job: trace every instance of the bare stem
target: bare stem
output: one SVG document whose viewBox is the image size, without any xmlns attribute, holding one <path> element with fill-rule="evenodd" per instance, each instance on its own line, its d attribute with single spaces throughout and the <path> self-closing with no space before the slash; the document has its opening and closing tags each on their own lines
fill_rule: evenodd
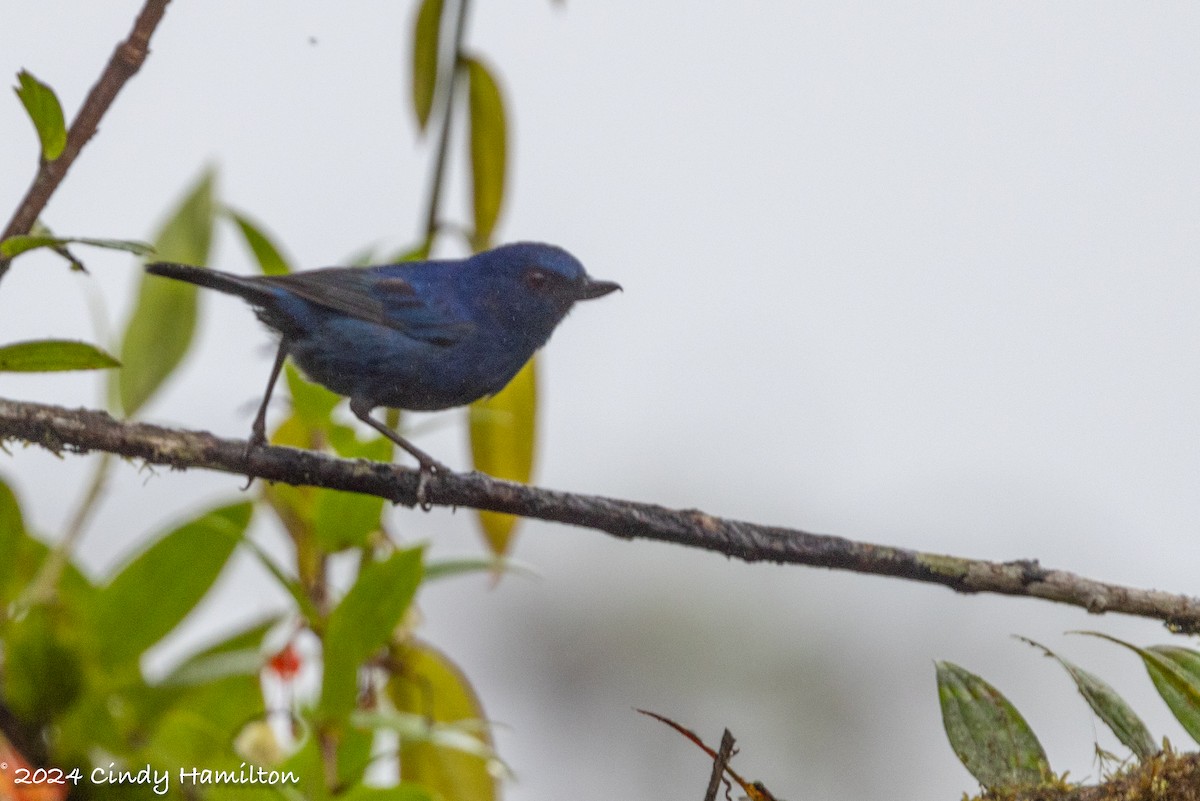
<svg viewBox="0 0 1200 801">
<path fill-rule="evenodd" d="M 716 758 L 714 758 L 712 771 L 709 784 L 704 797 L 704 801 L 716 801 L 718 791 L 734 749 L 734 738 L 727 727 L 723 734 Z"/>
<path fill-rule="evenodd" d="M 0 240 L 29 232 L 83 147 L 95 135 L 100 121 L 125 83 L 137 73 L 148 55 L 150 38 L 163 16 L 169 0 L 146 0 L 127 39 L 118 44 L 98 80 L 92 88 L 68 130 L 66 146 L 60 156 L 52 161 L 41 160 L 32 183 L 0 236 Z M 6 273 L 11 260 L 0 257 L 0 279 Z"/>
<path fill-rule="evenodd" d="M 786 528 L 715 517 L 698 510 L 675 510 L 651 504 L 550 490 L 499 480 L 476 472 L 435 474 L 425 482 L 424 501 L 432 505 L 484 509 L 596 529 L 624 539 L 642 538 L 704 549 L 745 560 L 808 565 L 942 585 L 961 593 L 988 593 L 1037 598 L 1075 606 L 1094 613 L 1114 612 L 1162 620 L 1175 631 L 1200 633 L 1200 598 L 1097 581 L 1062 570 L 1044 568 L 1035 560 L 996 562 L 930 553 Z M 0 399 L 0 442 L 17 439 L 58 453 L 100 451 L 179 469 L 199 467 L 301 486 L 315 486 L 374 495 L 412 507 L 418 503 L 418 471 L 390 464 L 337 458 L 321 453 L 281 447 L 261 447 L 247 455 L 244 441 L 221 439 L 209 433 L 118 421 L 103 412 Z"/>
<path fill-rule="evenodd" d="M 439 228 L 439 214 L 454 113 L 454 107 L 460 81 L 459 61 L 462 54 L 469 0 L 459 0 L 455 21 L 452 54 L 448 64 L 443 67 L 439 84 L 444 87 L 441 100 L 442 121 L 431 180 L 425 219 L 424 242 L 426 252 L 431 249 Z"/>
</svg>

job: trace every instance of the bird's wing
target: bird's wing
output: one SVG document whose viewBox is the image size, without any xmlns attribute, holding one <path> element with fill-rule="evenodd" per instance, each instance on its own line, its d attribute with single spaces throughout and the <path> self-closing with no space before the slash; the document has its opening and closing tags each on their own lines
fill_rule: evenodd
<svg viewBox="0 0 1200 801">
<path fill-rule="evenodd" d="M 451 346 L 469 334 L 474 326 L 469 321 L 448 316 L 422 299 L 410 283 L 399 277 L 383 277 L 360 268 L 344 268 L 334 267 L 260 278 L 262 282 L 279 287 L 309 302 L 355 318 L 397 330 L 413 338 L 441 346 Z"/>
</svg>

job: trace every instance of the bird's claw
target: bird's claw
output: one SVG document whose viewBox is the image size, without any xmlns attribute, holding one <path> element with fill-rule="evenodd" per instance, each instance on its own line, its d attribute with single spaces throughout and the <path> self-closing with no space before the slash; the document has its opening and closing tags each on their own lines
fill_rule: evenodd
<svg viewBox="0 0 1200 801">
<path fill-rule="evenodd" d="M 419 471 L 417 488 L 416 489 L 416 497 L 417 503 L 422 510 L 428 513 L 432 508 L 432 503 L 427 500 L 426 493 L 428 480 L 431 473 L 422 467 Z"/>
<path fill-rule="evenodd" d="M 418 473 L 418 484 L 416 490 L 416 500 L 422 511 L 429 512 L 433 507 L 433 503 L 427 499 L 427 488 L 430 477 L 436 474 L 440 476 L 453 473 L 447 466 L 433 459 L 422 459 Z"/>
<path fill-rule="evenodd" d="M 249 461 L 254 451 L 259 448 L 265 445 L 266 440 L 264 432 L 255 429 L 247 441 L 242 455 L 247 462 L 247 468 L 249 468 Z M 241 491 L 247 491 L 253 483 L 255 476 L 247 470 L 246 483 L 241 487 Z"/>
</svg>

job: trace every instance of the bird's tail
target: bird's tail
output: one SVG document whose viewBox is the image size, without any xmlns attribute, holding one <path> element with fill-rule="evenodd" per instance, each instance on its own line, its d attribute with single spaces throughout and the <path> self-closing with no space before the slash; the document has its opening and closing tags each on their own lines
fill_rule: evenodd
<svg viewBox="0 0 1200 801">
<path fill-rule="evenodd" d="M 171 278 L 242 297 L 253 304 L 261 306 L 271 301 L 275 297 L 271 289 L 256 279 L 238 276 L 214 270 L 171 262 L 157 262 L 146 265 L 146 271 L 151 274 Z"/>
</svg>

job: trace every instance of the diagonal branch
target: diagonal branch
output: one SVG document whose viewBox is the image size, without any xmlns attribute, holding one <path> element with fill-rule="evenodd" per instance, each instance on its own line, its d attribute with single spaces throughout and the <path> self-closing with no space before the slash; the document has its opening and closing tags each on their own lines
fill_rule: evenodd
<svg viewBox="0 0 1200 801">
<path fill-rule="evenodd" d="M 163 16 L 169 0 L 146 0 L 127 39 L 118 44 L 100 77 L 92 88 L 68 130 L 66 145 L 60 156 L 52 161 L 41 160 L 33 181 L 0 237 L 0 241 L 12 236 L 28 233 L 86 143 L 95 135 L 100 121 L 125 83 L 138 71 L 148 55 L 150 38 Z M 0 256 L 0 279 L 4 276 L 11 260 Z"/>
<path fill-rule="evenodd" d="M 498 480 L 477 472 L 428 476 L 423 500 L 434 505 L 472 507 L 596 529 L 624 539 L 643 538 L 710 550 L 750 562 L 792 563 L 887 576 L 942 585 L 963 593 L 983 592 L 1039 598 L 1080 607 L 1092 613 L 1116 612 L 1161 620 L 1177 631 L 1200 633 L 1200 598 L 1100 582 L 1065 571 L 1043 568 L 1034 560 L 996 562 L 922 552 L 785 528 L 719 518 L 697 510 L 675 510 L 651 504 L 550 490 Z M 391 464 L 341 459 L 321 453 L 281 447 L 263 447 L 246 456 L 244 441 L 221 439 L 209 433 L 118 421 L 103 412 L 0 399 L 0 443 L 13 440 L 39 445 L 56 453 L 102 451 L 178 469 L 197 467 L 297 485 L 308 485 L 375 495 L 412 507 L 418 503 L 418 472 Z"/>
</svg>

